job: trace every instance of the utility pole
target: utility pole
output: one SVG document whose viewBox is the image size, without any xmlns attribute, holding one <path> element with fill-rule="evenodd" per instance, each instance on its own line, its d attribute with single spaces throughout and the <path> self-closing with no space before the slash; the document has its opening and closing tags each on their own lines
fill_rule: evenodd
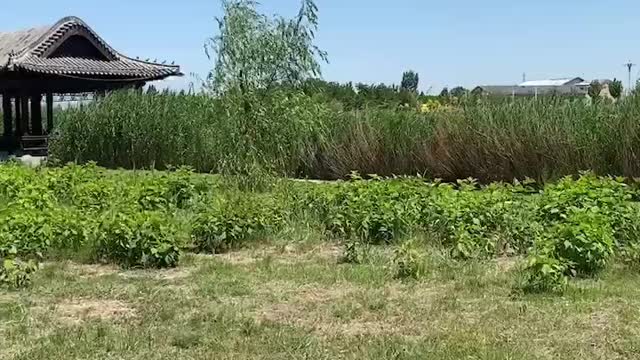
<svg viewBox="0 0 640 360">
<path fill-rule="evenodd" d="M 630 59 L 629 62 L 623 65 L 628 68 L 628 88 L 627 90 L 628 94 L 631 94 L 632 89 L 631 78 L 632 68 L 637 65 L 633 63 L 632 63 Z"/>
</svg>

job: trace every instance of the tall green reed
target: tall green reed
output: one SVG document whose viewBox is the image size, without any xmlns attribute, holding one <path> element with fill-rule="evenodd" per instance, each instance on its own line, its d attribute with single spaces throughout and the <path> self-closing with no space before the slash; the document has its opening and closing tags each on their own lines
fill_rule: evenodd
<svg viewBox="0 0 640 360">
<path fill-rule="evenodd" d="M 250 113 L 244 112 L 232 97 L 215 99 L 204 95 L 115 93 L 86 106 L 60 112 L 58 134 L 52 141 L 51 155 L 61 161 L 96 161 L 103 166 L 131 168 L 162 168 L 168 165 L 189 165 L 202 172 L 225 172 L 230 168 L 252 172 L 259 168 L 278 175 L 327 179 L 343 178 L 354 170 L 362 174 L 395 175 L 420 175 L 448 180 L 472 177 L 485 182 L 528 177 L 544 181 L 590 169 L 601 175 L 640 176 L 640 98 L 629 98 L 616 104 L 603 102 L 590 104 L 581 99 L 549 98 L 494 101 L 471 99 L 452 109 L 425 113 L 404 109 L 393 110 L 369 107 L 362 110 L 349 111 L 295 92 L 278 91 L 268 96 L 256 96 Z"/>
</svg>

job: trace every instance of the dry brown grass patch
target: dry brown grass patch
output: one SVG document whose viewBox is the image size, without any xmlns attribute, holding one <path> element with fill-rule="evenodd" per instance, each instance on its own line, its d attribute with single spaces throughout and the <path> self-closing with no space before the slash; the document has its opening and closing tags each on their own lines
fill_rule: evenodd
<svg viewBox="0 0 640 360">
<path fill-rule="evenodd" d="M 432 296 L 427 296 L 426 290 L 410 289 L 401 285 L 391 284 L 381 289 L 368 289 L 345 283 L 326 288 L 310 285 L 295 287 L 295 284 L 284 282 L 265 283 L 265 291 L 271 294 L 278 290 L 279 302 L 266 304 L 259 308 L 255 315 L 258 322 L 268 322 L 299 327 L 325 337 L 345 336 L 378 335 L 395 335 L 411 337 L 417 334 L 418 324 L 401 314 L 387 314 L 383 311 L 371 310 L 366 301 L 400 302 L 406 297 L 417 297 L 422 301 Z M 343 311 L 349 314 L 345 317 L 335 314 Z M 352 315 L 349 309 L 354 309 Z"/>
<path fill-rule="evenodd" d="M 174 268 L 170 269 L 164 269 L 142 270 L 133 270 L 123 271 L 118 274 L 125 278 L 129 278 L 133 279 L 140 278 L 147 278 L 157 280 L 161 280 L 172 281 L 181 280 L 188 277 L 191 273 L 191 269 L 183 268 Z"/>
<path fill-rule="evenodd" d="M 504 256 L 506 257 L 500 257 L 496 259 L 496 263 L 497 269 L 500 272 L 509 272 L 517 267 L 519 261 L 521 261 L 521 258 L 517 257 L 508 257 Z"/>
<path fill-rule="evenodd" d="M 105 276 L 115 274 L 119 271 L 118 267 L 114 265 L 90 264 L 79 264 L 71 262 L 67 262 L 65 265 L 65 270 L 71 272 L 75 275 L 86 278 L 89 278 Z"/>
<path fill-rule="evenodd" d="M 328 288 L 322 288 L 312 285 L 297 286 L 293 283 L 287 282 L 270 282 L 264 285 L 262 292 L 266 294 L 277 294 L 279 298 L 285 299 L 277 304 L 270 303 L 263 307 L 259 312 L 259 317 L 265 320 L 272 321 L 278 323 L 287 323 L 297 319 L 310 316 L 321 307 L 337 302 L 346 296 L 354 292 L 355 288 L 350 284 Z"/>
<path fill-rule="evenodd" d="M 250 265 L 269 258 L 276 262 L 284 264 L 293 264 L 312 261 L 320 259 L 325 260 L 337 260 L 341 253 L 341 248 L 337 246 L 329 244 L 315 246 L 311 248 L 301 248 L 294 245 L 289 245 L 282 247 L 273 246 L 256 249 L 246 249 L 223 254 L 215 255 L 215 258 L 219 259 L 233 265 Z"/>
<path fill-rule="evenodd" d="M 54 309 L 55 315 L 60 321 L 71 324 L 76 324 L 86 320 L 97 319 L 110 321 L 114 321 L 126 319 L 134 317 L 136 313 L 135 309 L 128 304 L 121 301 L 113 300 L 79 299 L 67 300 L 55 304 Z"/>
</svg>

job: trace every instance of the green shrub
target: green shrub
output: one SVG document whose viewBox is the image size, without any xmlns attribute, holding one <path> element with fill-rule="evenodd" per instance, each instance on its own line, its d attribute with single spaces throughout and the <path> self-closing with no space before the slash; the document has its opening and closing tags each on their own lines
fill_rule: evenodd
<svg viewBox="0 0 640 360">
<path fill-rule="evenodd" d="M 622 248 L 618 250 L 619 258 L 623 264 L 631 268 L 632 269 L 636 270 L 640 269 L 640 243 L 634 242 L 636 243 L 631 243 L 627 244 Z"/>
<path fill-rule="evenodd" d="M 613 227 L 615 244 L 614 249 L 618 258 L 631 267 L 636 268 L 640 267 L 640 204 L 634 202 L 628 204 L 626 210 L 618 214 L 617 226 Z"/>
<path fill-rule="evenodd" d="M 5 258 L 0 265 L 0 286 L 7 286 L 10 288 L 22 288 L 28 286 L 31 281 L 31 275 L 39 268 L 36 262 L 32 260 L 27 261 L 23 261 L 17 258 L 9 259 Z"/>
<path fill-rule="evenodd" d="M 127 209 L 119 211 L 113 211 L 103 215 L 97 233 L 96 254 L 99 260 L 116 263 L 125 267 L 172 267 L 177 265 L 180 254 L 180 244 L 174 224 L 163 213 L 145 211 L 139 212 Z"/>
<path fill-rule="evenodd" d="M 554 184 L 546 184 L 541 201 L 541 216 L 546 223 L 551 224 L 566 220 L 571 213 L 583 209 L 592 209 L 615 223 L 620 213 L 624 212 L 628 202 L 633 195 L 621 178 L 598 178 L 592 173 L 587 172 L 582 174 L 577 180 L 567 176 Z"/>
<path fill-rule="evenodd" d="M 15 198 L 12 202 L 12 204 L 23 208 L 43 210 L 53 207 L 57 201 L 54 194 L 42 183 L 37 181 L 33 181 L 26 184 L 16 193 Z"/>
<path fill-rule="evenodd" d="M 60 254 L 72 254 L 86 250 L 93 246 L 96 234 L 97 220 L 94 215 L 85 213 L 69 207 L 59 207 L 52 210 L 47 214 L 47 218 L 51 231 L 51 241 L 50 243 L 51 249 Z"/>
<path fill-rule="evenodd" d="M 136 202 L 142 209 L 151 211 L 156 210 L 166 210 L 170 205 L 170 200 L 165 181 L 165 179 L 157 178 L 152 178 L 152 179 L 137 187 L 136 192 L 137 201 Z"/>
<path fill-rule="evenodd" d="M 496 244 L 494 240 L 490 235 L 491 230 L 494 226 L 493 214 L 491 212 L 491 204 L 487 202 L 487 197 L 483 192 L 478 192 L 474 189 L 466 189 L 462 188 L 451 200 L 446 198 L 443 209 L 443 213 L 448 224 L 449 239 L 453 246 L 453 256 L 466 258 L 479 257 L 495 254 L 496 250 Z"/>
<path fill-rule="evenodd" d="M 7 257 L 44 258 L 51 246 L 54 237 L 49 217 L 47 212 L 41 210 L 25 208 L 16 206 L 11 206 L 0 211 L 0 258 Z"/>
<path fill-rule="evenodd" d="M 193 225 L 191 236 L 197 251 L 211 253 L 221 253 L 238 248 L 250 241 L 264 235 L 269 232 L 274 232 L 283 225 L 285 218 L 284 211 L 274 199 L 263 196 L 246 197 L 242 195 L 219 201 L 201 212 L 197 217 Z"/>
<path fill-rule="evenodd" d="M 576 209 L 568 215 L 564 221 L 560 221 L 536 238 L 534 246 L 528 255 L 526 265 L 521 269 L 520 274 L 518 288 L 527 292 L 561 291 L 567 283 L 568 277 L 591 275 L 596 274 L 606 266 L 614 251 L 614 244 L 613 231 L 605 215 L 595 212 L 593 208 L 582 209 Z"/>
<path fill-rule="evenodd" d="M 118 187 L 111 181 L 104 179 L 99 180 L 82 182 L 77 183 L 70 188 L 68 196 L 68 202 L 75 207 L 88 211 L 104 211 L 118 202 L 125 200 L 128 194 L 123 194 L 123 189 Z"/>
<path fill-rule="evenodd" d="M 153 175 L 144 177 L 140 182 L 134 184 L 133 190 L 135 191 L 136 201 L 139 206 L 146 210 L 161 210 L 170 208 L 184 208 L 188 206 L 196 194 L 196 188 L 193 173 L 190 169 L 184 167 L 174 171 L 159 173 L 150 173 Z"/>
<path fill-rule="evenodd" d="M 418 279 L 424 275 L 426 270 L 426 259 L 423 251 L 415 240 L 410 240 L 404 242 L 395 248 L 394 250 L 392 262 L 393 266 L 394 277 L 400 279 L 408 279 L 406 278 Z"/>
<path fill-rule="evenodd" d="M 188 207 L 198 192 L 193 169 L 187 166 L 183 166 L 170 173 L 167 178 L 167 182 L 166 183 L 168 196 L 176 207 L 182 209 Z"/>
<path fill-rule="evenodd" d="M 354 181 L 343 185 L 333 198 L 334 204 L 327 214 L 327 227 L 334 233 L 345 238 L 354 237 L 375 244 L 388 243 L 407 234 L 417 221 L 419 214 L 418 204 L 420 196 L 417 184 L 392 180 L 382 181 L 378 179 L 370 181 L 356 179 Z"/>
<path fill-rule="evenodd" d="M 0 196 L 9 201 L 15 200 L 19 195 L 20 191 L 26 187 L 24 186 L 31 184 L 39 179 L 35 170 L 29 168 L 16 162 L 8 162 L 0 164 Z"/>
<path fill-rule="evenodd" d="M 458 181 L 458 188 L 444 184 L 438 184 L 430 196 L 424 197 L 421 206 L 421 225 L 427 231 L 442 239 L 452 250 L 452 256 L 460 258 L 478 258 L 499 255 L 510 255 L 524 253 L 530 247 L 539 228 L 535 214 L 537 203 L 529 196 L 521 195 L 521 188 L 500 184 L 480 188 L 474 180 Z"/>
<path fill-rule="evenodd" d="M 81 249 L 92 242 L 94 234 L 94 223 L 91 218 L 72 209 L 60 207 L 54 207 L 44 210 L 13 206 L 0 211 L 0 258 L 5 256 L 42 259 L 48 257 L 54 251 L 60 253 L 68 252 L 72 253 Z"/>
<path fill-rule="evenodd" d="M 463 180 L 453 184 L 426 181 L 420 177 L 384 179 L 372 175 L 368 181 L 354 174 L 348 182 L 323 183 L 276 180 L 259 192 L 243 191 L 225 178 L 197 175 L 186 168 L 166 172 L 146 171 L 131 172 L 106 170 L 93 165 L 30 169 L 10 163 L 0 165 L 0 257 L 28 260 L 75 258 L 89 254 L 95 260 L 114 262 L 127 267 L 158 267 L 175 265 L 181 249 L 188 246 L 197 251 L 219 253 L 241 247 L 249 242 L 278 233 L 286 223 L 292 221 L 340 237 L 345 243 L 344 261 L 359 263 L 365 261 L 366 249 L 372 244 L 389 244 L 417 233 L 446 247 L 456 258 L 485 258 L 500 255 L 529 255 L 535 260 L 525 270 L 532 288 L 552 288 L 563 281 L 556 273 L 561 270 L 568 277 L 598 274 L 616 255 L 628 264 L 640 263 L 640 207 L 636 188 L 619 179 L 598 177 L 590 173 L 543 185 L 529 183 L 479 185 L 476 180 Z M 399 273 L 411 274 L 413 252 L 400 247 L 396 254 Z"/>
<path fill-rule="evenodd" d="M 568 264 L 568 269 L 578 275 L 591 275 L 596 273 L 605 267 L 614 250 L 614 246 L 613 231 L 606 217 L 591 210 L 577 211 L 569 215 L 566 221 L 558 224 L 553 230 L 553 234 L 555 239 L 555 252 L 556 256 L 564 261 Z"/>
<path fill-rule="evenodd" d="M 40 170 L 42 180 L 46 185 L 48 189 L 52 191 L 56 198 L 60 201 L 69 202 L 73 202 L 73 192 L 77 186 L 85 184 L 101 183 L 105 176 L 104 169 L 97 167 L 95 163 L 91 162 L 84 165 L 68 164 L 62 167 L 54 168 L 47 168 Z"/>
<path fill-rule="evenodd" d="M 340 182 L 325 183 L 319 184 L 300 182 L 285 182 L 277 189 L 286 197 L 286 201 L 292 213 L 302 217 L 313 218 L 320 221 L 329 227 L 332 216 L 333 217 L 344 190 L 344 184 Z"/>
<path fill-rule="evenodd" d="M 518 281 L 515 289 L 529 293 L 556 292 L 562 292 L 567 284 L 567 277 L 566 275 L 568 267 L 566 263 L 561 260 L 556 258 L 551 254 L 543 252 L 544 253 L 536 253 L 532 254 L 527 258 L 526 263 L 519 273 Z"/>
</svg>

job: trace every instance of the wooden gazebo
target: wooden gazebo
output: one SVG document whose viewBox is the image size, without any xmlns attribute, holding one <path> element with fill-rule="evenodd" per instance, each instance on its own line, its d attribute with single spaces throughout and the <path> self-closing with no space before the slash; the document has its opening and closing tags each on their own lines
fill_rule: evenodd
<svg viewBox="0 0 640 360">
<path fill-rule="evenodd" d="M 53 130 L 53 94 L 71 94 L 93 92 L 101 93 L 117 89 L 143 86 L 146 82 L 181 75 L 179 66 L 139 60 L 127 57 L 114 50 L 83 21 L 75 17 L 67 17 L 50 26 L 9 33 L 0 32 L 0 95 L 2 99 L 3 127 L 2 139 L 0 147 L 11 151 L 22 148 L 25 152 L 39 152 L 46 151 L 48 135 Z M 43 124 L 42 104 L 43 96 L 46 100 L 46 128 Z"/>
</svg>

